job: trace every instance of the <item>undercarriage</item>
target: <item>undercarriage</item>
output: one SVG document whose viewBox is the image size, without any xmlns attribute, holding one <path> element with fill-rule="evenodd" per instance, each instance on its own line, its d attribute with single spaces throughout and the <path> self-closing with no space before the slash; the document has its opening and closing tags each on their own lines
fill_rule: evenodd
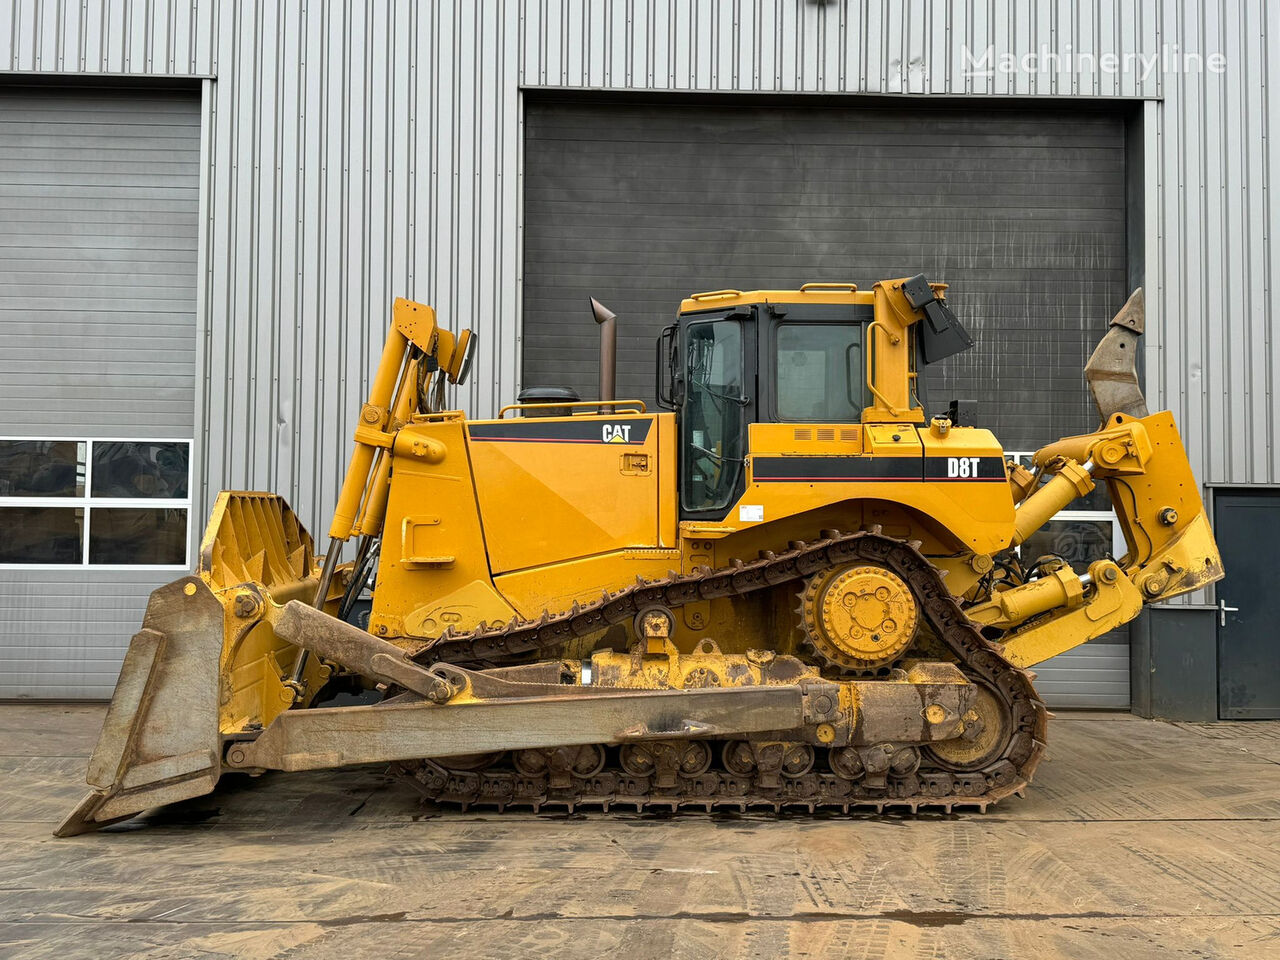
<svg viewBox="0 0 1280 960">
<path fill-rule="evenodd" d="M 320 615 L 298 603 L 275 623 L 277 635 L 387 682 L 389 697 L 383 704 L 366 707 L 335 732 L 323 709 L 285 714 L 270 733 L 228 751 L 228 765 L 237 770 L 300 769 L 341 756 L 345 762 L 404 755 L 421 741 L 421 755 L 396 760 L 393 769 L 430 800 L 464 806 L 695 808 L 799 807 L 805 809 L 984 808 L 1029 783 L 1043 753 L 1047 715 L 1027 672 L 1010 665 L 966 617 L 931 563 L 912 545 L 872 530 L 849 534 L 825 530 L 822 539 L 753 561 L 637 585 L 560 617 L 488 627 L 466 636 L 448 636 L 406 658 L 357 630 L 324 633 Z M 842 677 L 832 666 L 762 649 L 725 655 L 710 637 L 683 655 L 663 636 L 637 641 L 628 652 L 598 651 L 588 660 L 521 660 L 560 652 L 569 640 L 618 622 L 641 619 L 691 600 L 733 595 L 794 583 L 808 590 L 832 571 L 876 569 L 908 585 L 919 631 L 878 676 Z M 574 739 L 550 743 L 567 722 Z"/>
</svg>

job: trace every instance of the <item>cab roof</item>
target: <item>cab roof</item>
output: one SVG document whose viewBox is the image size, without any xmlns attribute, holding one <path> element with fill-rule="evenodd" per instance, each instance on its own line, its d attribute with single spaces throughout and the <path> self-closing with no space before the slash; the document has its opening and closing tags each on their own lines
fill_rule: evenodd
<svg viewBox="0 0 1280 960">
<path fill-rule="evenodd" d="M 856 284 L 845 282 L 814 282 L 804 284 L 799 290 L 765 290 L 743 291 L 729 289 L 695 293 L 681 301 L 680 310 L 682 314 L 727 308 L 736 306 L 772 303 L 853 304 L 873 305 L 874 297 L 872 291 L 858 291 Z"/>
</svg>

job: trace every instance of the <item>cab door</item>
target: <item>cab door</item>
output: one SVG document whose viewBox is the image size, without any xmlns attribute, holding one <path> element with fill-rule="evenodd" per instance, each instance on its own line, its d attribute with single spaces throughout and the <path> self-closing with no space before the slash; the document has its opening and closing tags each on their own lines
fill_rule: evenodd
<svg viewBox="0 0 1280 960">
<path fill-rule="evenodd" d="M 722 519 L 744 490 L 747 424 L 755 420 L 756 366 L 754 307 L 682 316 L 680 336 L 681 380 L 678 389 L 680 408 L 680 515 L 682 519 Z"/>
</svg>

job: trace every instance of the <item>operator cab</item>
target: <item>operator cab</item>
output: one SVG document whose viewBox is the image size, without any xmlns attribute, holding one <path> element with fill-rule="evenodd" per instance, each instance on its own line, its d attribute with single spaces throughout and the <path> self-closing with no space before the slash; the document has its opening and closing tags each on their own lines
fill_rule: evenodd
<svg viewBox="0 0 1280 960">
<path fill-rule="evenodd" d="M 658 405 L 677 411 L 679 424 L 680 515 L 684 519 L 720 519 L 745 490 L 748 425 L 752 423 L 845 424 L 879 421 L 923 422 L 916 363 L 937 361 L 973 344 L 940 297 L 946 286 L 929 284 L 923 276 L 896 282 L 893 291 L 860 292 L 852 283 L 810 283 L 795 291 L 715 291 L 683 300 L 676 323 L 665 328 L 658 341 Z"/>
</svg>

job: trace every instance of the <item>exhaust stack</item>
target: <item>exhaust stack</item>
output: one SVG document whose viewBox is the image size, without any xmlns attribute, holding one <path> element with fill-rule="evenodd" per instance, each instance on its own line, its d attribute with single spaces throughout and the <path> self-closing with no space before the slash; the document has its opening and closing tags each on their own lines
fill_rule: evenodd
<svg viewBox="0 0 1280 960">
<path fill-rule="evenodd" d="M 600 359 L 599 388 L 601 401 L 612 401 L 616 399 L 616 370 L 617 336 L 616 314 L 610 310 L 594 298 L 590 298 L 593 317 L 600 328 Z M 611 414 L 615 411 L 611 404 L 603 403 L 598 410 L 602 414 Z"/>
</svg>

